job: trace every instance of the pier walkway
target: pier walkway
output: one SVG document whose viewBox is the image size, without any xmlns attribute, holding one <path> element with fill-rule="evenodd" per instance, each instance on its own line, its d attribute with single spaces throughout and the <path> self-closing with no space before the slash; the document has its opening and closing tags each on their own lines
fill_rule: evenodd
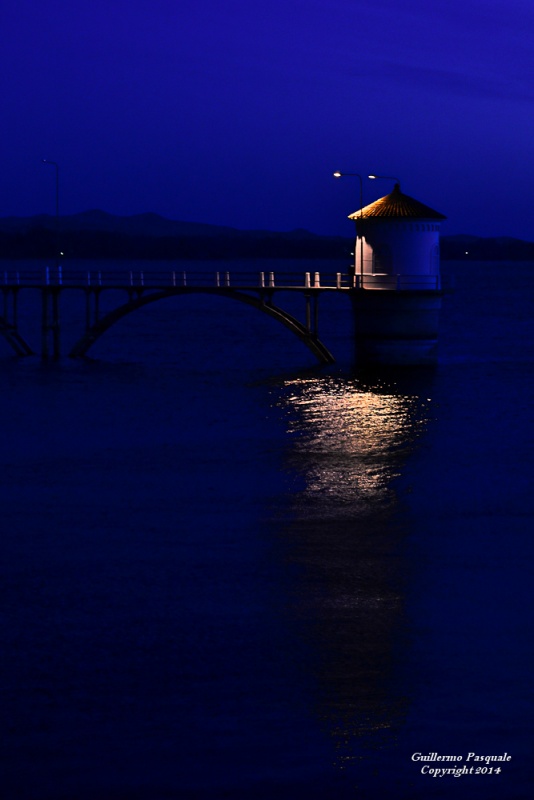
<svg viewBox="0 0 534 800">
<path fill-rule="evenodd" d="M 341 273 L 322 273 L 315 271 L 295 273 L 266 271 L 258 272 L 218 271 L 214 273 L 174 270 L 165 271 L 139 270 L 110 271 L 102 270 L 65 270 L 60 266 L 41 270 L 11 269 L 0 272 L 0 287 L 3 297 L 3 311 L 0 317 L 0 332 L 18 355 L 32 355 L 34 351 L 21 335 L 19 328 L 19 304 L 23 292 L 34 290 L 41 294 L 41 357 L 59 358 L 61 354 L 60 319 L 60 299 L 65 292 L 72 290 L 82 291 L 85 295 L 84 332 L 67 354 L 71 357 L 83 356 L 101 335 L 124 316 L 148 304 L 170 296 L 196 293 L 219 295 L 245 303 L 278 320 L 302 340 L 321 362 L 330 363 L 335 359 L 318 337 L 319 313 L 319 296 L 326 291 L 344 293 L 370 289 L 394 292 L 435 292 L 441 289 L 438 276 L 350 275 Z M 303 321 L 274 303 L 275 295 L 282 292 L 300 293 L 304 301 Z M 112 308 L 101 311 L 101 296 L 104 291 L 125 292 L 125 299 L 118 300 Z"/>
</svg>

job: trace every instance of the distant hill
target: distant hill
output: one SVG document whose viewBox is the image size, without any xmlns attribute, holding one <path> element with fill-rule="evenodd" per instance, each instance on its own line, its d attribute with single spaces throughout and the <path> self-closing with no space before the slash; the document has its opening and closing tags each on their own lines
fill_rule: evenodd
<svg viewBox="0 0 534 800">
<path fill-rule="evenodd" d="M 467 235 L 441 237 L 441 256 L 443 260 L 465 260 L 484 261 L 488 260 L 499 261 L 527 261 L 534 260 L 534 243 L 510 237 L 498 237 L 484 238 Z"/>
<path fill-rule="evenodd" d="M 60 247 L 68 258 L 152 259 L 156 260 L 262 258 L 350 258 L 352 241 L 343 237 L 320 236 L 305 230 L 294 230 L 287 232 L 277 232 L 262 230 L 249 231 L 215 225 L 170 220 L 152 213 L 129 216 L 116 216 L 100 210 L 60 217 Z M 52 258 L 56 251 L 56 218 L 49 214 L 24 218 L 16 217 L 0 218 L 0 258 Z"/>
<path fill-rule="evenodd" d="M 95 231 L 119 233 L 129 235 L 139 235 L 159 237 L 164 236 L 202 235 L 207 236 L 222 236 L 231 235 L 235 229 L 199 223 L 191 223 L 169 220 L 154 213 L 148 213 L 129 216 L 118 216 L 96 209 L 85 212 L 60 217 L 60 227 L 63 232 Z M 36 228 L 55 230 L 56 220 L 54 216 L 44 214 L 31 217 L 11 217 L 0 219 L 0 232 L 26 233 Z"/>
<path fill-rule="evenodd" d="M 287 232 L 276 232 L 265 230 L 240 230 L 232 227 L 212 225 L 211 224 L 171 220 L 152 212 L 128 216 L 114 215 L 98 209 L 60 217 L 61 232 L 95 231 L 119 233 L 132 236 L 169 237 L 192 237 L 243 238 L 300 238 L 304 237 L 323 238 L 308 231 L 299 229 Z M 30 217 L 12 217 L 0 218 L 0 232 L 28 232 L 36 228 L 55 230 L 56 220 L 55 216 L 44 214 Z"/>
<path fill-rule="evenodd" d="M 60 221 L 60 248 L 70 258 L 152 259 L 156 260 L 262 258 L 350 259 L 354 243 L 353 237 L 323 236 L 301 229 L 284 232 L 261 230 L 247 231 L 225 226 L 170 220 L 154 213 L 148 213 L 129 216 L 116 216 L 100 210 L 91 210 L 83 213 L 61 216 Z M 50 215 L 39 215 L 30 217 L 0 217 L 0 258 L 51 258 L 56 252 L 56 218 Z M 534 243 L 506 237 L 483 238 L 466 235 L 441 237 L 442 259 L 447 260 L 534 260 Z"/>
</svg>

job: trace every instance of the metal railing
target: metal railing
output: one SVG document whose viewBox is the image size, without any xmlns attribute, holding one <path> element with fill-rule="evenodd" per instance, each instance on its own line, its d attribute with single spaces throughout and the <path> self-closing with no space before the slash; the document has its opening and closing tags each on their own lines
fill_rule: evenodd
<svg viewBox="0 0 534 800">
<path fill-rule="evenodd" d="M 41 288 L 49 286 L 79 288 L 95 287 L 125 289 L 131 288 L 142 289 L 188 288 L 253 289 L 367 289 L 405 291 L 410 290 L 442 290 L 442 280 L 439 275 L 353 275 L 317 271 L 301 272 L 277 272 L 273 271 L 247 272 L 222 270 L 215 272 L 172 270 L 167 271 L 137 270 L 112 271 L 104 270 L 65 270 L 60 266 L 56 268 L 45 267 L 41 270 L 4 270 L 0 275 L 0 285 L 11 287 Z"/>
<path fill-rule="evenodd" d="M 440 290 L 442 287 L 442 277 L 439 275 L 408 275 L 364 274 L 363 276 L 359 275 L 355 275 L 353 281 L 354 288 L 376 289 L 383 290 L 385 289 L 398 291 L 415 290 Z"/>
</svg>

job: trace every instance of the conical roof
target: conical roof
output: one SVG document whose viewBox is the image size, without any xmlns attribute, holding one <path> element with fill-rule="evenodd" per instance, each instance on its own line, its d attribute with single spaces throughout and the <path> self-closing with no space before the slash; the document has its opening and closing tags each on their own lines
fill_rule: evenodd
<svg viewBox="0 0 534 800">
<path fill-rule="evenodd" d="M 444 215 L 434 210 L 417 200 L 401 192 L 399 184 L 395 184 L 393 191 L 389 194 L 381 198 L 350 215 L 349 219 L 355 219 L 385 218 L 392 219 L 397 218 L 408 219 L 433 219 L 438 220 L 447 219 Z"/>
</svg>

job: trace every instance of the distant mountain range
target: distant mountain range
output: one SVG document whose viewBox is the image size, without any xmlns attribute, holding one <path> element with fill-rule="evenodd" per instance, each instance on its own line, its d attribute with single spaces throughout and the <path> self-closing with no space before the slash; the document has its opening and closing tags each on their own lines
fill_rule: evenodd
<svg viewBox="0 0 534 800">
<path fill-rule="evenodd" d="M 92 210 L 78 214 L 62 216 L 59 221 L 61 250 L 70 258 L 203 259 L 256 258 L 350 258 L 354 243 L 353 237 L 321 236 L 300 228 L 285 233 L 262 230 L 247 231 L 223 226 L 170 220 L 152 212 L 130 216 L 116 216 L 100 210 Z M 56 252 L 56 217 L 44 214 L 30 217 L 0 217 L 0 258 L 51 258 Z M 483 260 L 534 260 L 534 243 L 507 237 L 484 238 L 466 235 L 441 237 L 442 259 Z"/>
<path fill-rule="evenodd" d="M 208 224 L 170 220 L 154 213 L 146 213 L 129 216 L 118 216 L 96 209 L 85 212 L 60 217 L 60 227 L 62 232 L 94 231 L 117 233 L 130 236 L 169 237 L 214 237 L 218 238 L 237 237 L 255 238 L 270 237 L 299 238 L 303 236 L 314 238 L 314 234 L 304 230 L 297 230 L 286 233 L 279 233 L 262 230 L 254 231 L 244 231 L 229 227 Z M 27 232 L 37 228 L 55 230 L 56 218 L 50 215 L 44 214 L 30 217 L 12 217 L 0 218 L 0 232 Z"/>
</svg>

